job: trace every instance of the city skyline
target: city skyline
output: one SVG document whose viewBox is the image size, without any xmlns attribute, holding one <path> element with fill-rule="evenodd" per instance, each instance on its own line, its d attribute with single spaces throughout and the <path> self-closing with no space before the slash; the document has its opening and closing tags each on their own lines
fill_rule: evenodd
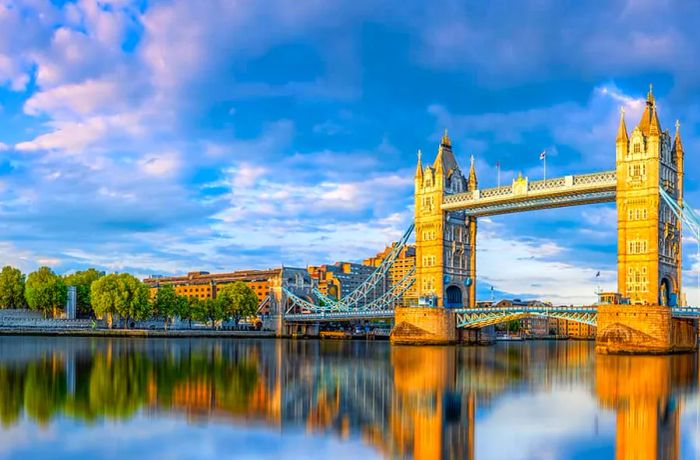
<svg viewBox="0 0 700 460">
<path fill-rule="evenodd" d="M 612 169 L 615 163 L 615 135 L 622 105 L 630 127 L 639 122 L 649 82 L 653 83 L 663 129 L 674 129 L 676 115 L 681 120 L 687 172 L 699 170 L 697 125 L 700 118 L 693 23 L 700 18 L 700 8 L 671 2 L 663 9 L 650 2 L 612 2 L 604 8 L 550 4 L 540 10 L 504 4 L 495 8 L 446 2 L 423 7 L 416 4 L 353 2 L 297 4 L 282 1 L 266 4 L 107 2 L 0 2 L 0 229 L 2 261 L 29 270 L 45 264 L 62 273 L 88 267 L 146 275 L 321 264 L 342 260 L 362 261 L 398 238 L 412 220 L 413 176 L 418 148 L 432 160 L 444 129 L 449 130 L 457 160 L 465 172 L 473 154 L 480 187 L 496 186 L 498 162 L 503 185 L 521 173 L 538 180 L 543 174 L 540 152 L 547 151 L 547 176 Z M 591 206 L 480 219 L 477 257 L 479 298 L 489 298 L 491 285 L 500 297 L 536 297 L 560 303 L 591 302 L 597 284 L 613 289 L 616 278 L 616 215 L 614 205 Z M 693 244 L 686 244 L 684 263 L 688 301 L 698 300 L 693 271 L 699 265 Z M 698 181 L 689 173 L 684 194 L 688 203 L 700 203 Z"/>
</svg>

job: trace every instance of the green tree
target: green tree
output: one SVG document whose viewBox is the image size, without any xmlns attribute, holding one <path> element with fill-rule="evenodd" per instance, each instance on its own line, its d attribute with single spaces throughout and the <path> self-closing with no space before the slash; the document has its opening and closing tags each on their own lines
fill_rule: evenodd
<svg viewBox="0 0 700 460">
<path fill-rule="evenodd" d="M 105 317 L 109 328 L 113 327 L 114 316 L 117 315 L 123 318 L 128 322 L 129 318 L 139 320 L 147 318 L 150 314 L 148 298 L 148 287 L 130 274 L 109 274 L 92 283 L 90 298 L 92 306 L 97 316 Z"/>
<path fill-rule="evenodd" d="M 118 313 L 126 319 L 142 320 L 151 316 L 150 305 L 148 299 L 149 295 L 148 286 L 130 274 L 123 273 L 118 275 L 125 297 L 125 302 L 123 305 L 123 310 Z"/>
<path fill-rule="evenodd" d="M 5 266 L 0 273 L 0 308 L 21 308 L 25 306 L 25 276 L 19 269 L 9 266 Z"/>
<path fill-rule="evenodd" d="M 99 279 L 92 283 L 91 288 L 90 299 L 92 307 L 97 317 L 101 317 L 106 318 L 108 327 L 112 329 L 114 317 L 122 309 L 121 304 L 124 302 L 123 295 L 119 280 L 118 275 L 114 274 L 110 274 Z"/>
<path fill-rule="evenodd" d="M 37 271 L 30 273 L 27 279 L 25 289 L 25 296 L 27 303 L 31 309 L 43 311 L 45 317 L 51 314 L 56 317 L 58 310 L 64 308 L 67 297 L 66 285 L 61 277 L 57 275 L 48 267 L 41 267 Z"/>
<path fill-rule="evenodd" d="M 225 309 L 229 315 L 234 317 L 237 323 L 242 318 L 252 316 L 257 313 L 258 302 L 258 298 L 254 291 L 246 284 L 240 281 L 231 284 L 225 285 L 217 295 L 217 299 L 221 301 Z"/>
<path fill-rule="evenodd" d="M 192 321 L 204 315 L 201 313 L 202 307 L 202 303 L 199 298 L 195 296 L 185 298 L 185 305 L 179 305 L 180 311 L 178 314 L 179 317 L 184 320 L 188 320 L 190 329 L 192 326 Z"/>
<path fill-rule="evenodd" d="M 517 333 L 521 330 L 521 325 L 519 320 L 512 320 L 507 323 L 508 332 L 513 333 Z"/>
<path fill-rule="evenodd" d="M 184 319 L 188 313 L 188 301 L 186 297 L 177 294 L 173 285 L 165 285 L 158 289 L 153 299 L 151 309 L 154 315 L 164 317 L 164 326 L 166 330 L 170 319 L 176 316 Z"/>
<path fill-rule="evenodd" d="M 228 316 L 228 312 L 224 304 L 218 299 L 212 299 L 207 299 L 201 300 L 196 304 L 198 308 L 194 311 L 194 318 L 199 321 L 210 322 L 212 329 L 214 329 L 217 321 L 226 319 Z"/>
<path fill-rule="evenodd" d="M 65 282 L 67 286 L 76 286 L 77 302 L 77 311 L 83 315 L 88 315 L 93 311 L 90 302 L 90 292 L 92 283 L 105 275 L 104 273 L 92 268 L 86 270 L 77 272 L 73 274 L 65 276 Z"/>
</svg>

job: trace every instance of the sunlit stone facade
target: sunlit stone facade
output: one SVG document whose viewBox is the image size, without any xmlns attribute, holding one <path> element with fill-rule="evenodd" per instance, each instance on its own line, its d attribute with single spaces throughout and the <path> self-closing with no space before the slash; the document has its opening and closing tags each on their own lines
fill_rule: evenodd
<svg viewBox="0 0 700 460">
<path fill-rule="evenodd" d="M 683 152 L 678 123 L 674 140 L 660 125 L 655 100 L 650 88 L 642 118 L 629 136 L 622 113 L 616 141 L 618 230 L 618 291 L 633 304 L 652 305 L 669 305 L 677 303 L 681 298 L 681 223 L 660 196 L 659 186 L 663 187 L 681 203 L 683 199 Z"/>
<path fill-rule="evenodd" d="M 448 135 L 445 133 L 439 146 L 437 156 L 432 166 L 423 167 L 420 151 L 415 177 L 416 289 L 416 293 L 421 303 L 442 307 L 475 306 L 476 254 L 474 250 L 476 243 L 476 218 L 466 218 L 464 211 L 444 212 L 441 206 L 445 195 L 475 190 L 477 183 L 473 160 L 468 177 L 464 176 L 456 161 Z"/>
</svg>

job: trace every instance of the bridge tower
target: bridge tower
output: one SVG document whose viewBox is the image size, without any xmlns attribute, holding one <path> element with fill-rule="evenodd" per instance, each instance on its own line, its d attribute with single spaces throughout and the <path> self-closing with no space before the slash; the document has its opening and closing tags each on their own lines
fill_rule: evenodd
<svg viewBox="0 0 700 460">
<path fill-rule="evenodd" d="M 618 234 L 618 291 L 634 305 L 650 305 L 675 306 L 681 297 L 681 223 L 660 196 L 659 187 L 663 187 L 680 203 L 683 199 L 683 149 L 677 123 L 675 138 L 661 128 L 653 92 L 650 88 L 641 120 L 628 137 L 622 110 L 616 143 Z"/>
<path fill-rule="evenodd" d="M 681 223 L 660 195 L 660 187 L 681 204 L 683 199 L 683 148 L 677 122 L 675 138 L 661 128 L 654 96 L 650 87 L 641 121 L 628 136 L 622 111 L 616 142 L 616 199 L 618 218 L 618 290 L 632 305 L 602 305 L 598 306 L 596 348 L 599 353 L 660 353 L 694 350 L 698 339 L 695 320 L 673 318 L 671 308 L 681 301 Z"/>
<path fill-rule="evenodd" d="M 439 145 L 436 158 L 432 166 L 423 167 L 420 150 L 415 177 L 416 288 L 420 304 L 438 307 L 452 307 L 475 306 L 476 246 L 476 219 L 465 215 L 464 211 L 444 212 L 441 206 L 445 195 L 475 190 L 478 185 L 472 156 L 469 174 L 466 178 L 459 167 L 452 150 L 451 141 L 446 130 Z"/>
<path fill-rule="evenodd" d="M 434 163 L 430 166 L 423 167 L 421 154 L 419 150 L 415 178 L 415 195 L 416 272 L 414 285 L 419 304 L 395 309 L 395 325 L 390 340 L 395 343 L 451 343 L 457 340 L 455 315 L 450 309 L 476 305 L 475 289 L 476 263 L 476 217 L 467 217 L 465 211 L 443 211 L 442 206 L 444 196 L 476 190 L 477 182 L 473 156 L 468 177 L 464 176 L 456 161 L 449 136 L 445 130 Z"/>
</svg>

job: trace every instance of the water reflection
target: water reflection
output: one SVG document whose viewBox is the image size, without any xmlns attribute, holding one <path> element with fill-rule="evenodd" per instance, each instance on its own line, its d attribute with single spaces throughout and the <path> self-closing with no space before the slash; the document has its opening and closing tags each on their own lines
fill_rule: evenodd
<svg viewBox="0 0 700 460">
<path fill-rule="evenodd" d="M 195 425 L 233 426 L 239 432 L 262 426 L 277 430 L 280 440 L 299 430 L 307 434 L 300 442 L 331 438 L 341 443 L 365 445 L 378 457 L 427 459 L 522 458 L 608 458 L 629 459 L 682 459 L 681 413 L 684 402 L 695 390 L 698 378 L 696 355 L 646 357 L 596 356 L 589 342 L 547 342 L 478 347 L 391 347 L 385 343 L 279 341 L 91 339 L 0 337 L 0 432 L 29 424 L 61 429 L 60 421 L 70 419 L 84 432 L 105 421 L 127 422 L 144 416 L 154 424 L 182 417 Z M 25 449 L 24 455 L 39 456 L 39 450 Z M 572 406 L 562 411 L 561 401 Z"/>
</svg>

